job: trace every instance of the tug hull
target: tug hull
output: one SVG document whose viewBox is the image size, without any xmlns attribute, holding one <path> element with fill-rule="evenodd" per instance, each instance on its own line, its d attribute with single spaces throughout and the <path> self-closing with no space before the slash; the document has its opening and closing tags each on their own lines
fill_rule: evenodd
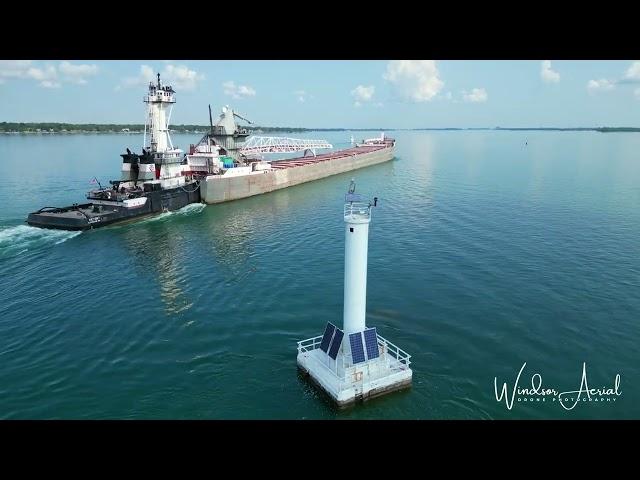
<svg viewBox="0 0 640 480">
<path fill-rule="evenodd" d="M 141 218 L 166 211 L 171 211 L 179 209 L 189 204 L 200 202 L 200 188 L 196 188 L 197 184 L 186 184 L 188 185 L 160 191 L 147 192 L 137 198 L 146 199 L 143 205 L 129 207 L 121 202 L 93 202 L 59 208 L 47 207 L 37 212 L 29 213 L 27 220 L 28 225 L 44 228 L 68 230 L 88 230 L 132 219 Z"/>
</svg>

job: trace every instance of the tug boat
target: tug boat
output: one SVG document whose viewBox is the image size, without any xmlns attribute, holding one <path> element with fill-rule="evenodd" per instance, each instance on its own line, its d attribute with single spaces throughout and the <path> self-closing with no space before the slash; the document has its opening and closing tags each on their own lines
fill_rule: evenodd
<svg viewBox="0 0 640 480">
<path fill-rule="evenodd" d="M 111 187 L 103 187 L 96 181 L 100 188 L 89 191 L 87 195 L 89 202 L 63 207 L 44 207 L 28 215 L 27 224 L 38 227 L 68 230 L 87 230 L 126 220 L 179 209 L 191 203 L 200 202 L 200 176 L 191 171 L 183 151 L 173 146 L 169 133 L 169 122 L 175 99 L 175 92 L 170 85 L 163 85 L 158 73 L 156 83 L 150 82 L 148 93 L 143 99 L 147 107 L 142 153 L 138 154 L 132 152 L 127 148 L 127 153 L 121 155 L 122 159 L 121 179 L 110 181 Z"/>
</svg>

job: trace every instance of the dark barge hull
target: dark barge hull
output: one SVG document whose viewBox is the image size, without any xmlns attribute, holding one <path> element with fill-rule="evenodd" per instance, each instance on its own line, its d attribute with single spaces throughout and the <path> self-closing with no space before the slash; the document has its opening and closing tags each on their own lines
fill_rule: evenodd
<svg viewBox="0 0 640 480">
<path fill-rule="evenodd" d="M 66 230 L 88 230 L 132 219 L 141 218 L 166 211 L 173 211 L 192 203 L 200 203 L 200 184 L 188 184 L 184 186 L 158 191 L 147 192 L 140 196 L 148 198 L 143 206 L 127 208 L 119 205 L 100 205 L 100 211 L 94 211 L 95 203 L 88 203 L 59 208 L 46 207 L 37 212 L 29 213 L 27 223 L 35 227 Z"/>
</svg>

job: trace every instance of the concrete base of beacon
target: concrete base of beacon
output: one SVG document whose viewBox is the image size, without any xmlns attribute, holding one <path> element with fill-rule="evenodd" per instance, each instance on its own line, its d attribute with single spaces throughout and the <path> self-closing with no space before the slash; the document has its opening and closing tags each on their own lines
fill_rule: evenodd
<svg viewBox="0 0 640 480">
<path fill-rule="evenodd" d="M 399 390 L 410 388 L 412 383 L 412 369 L 397 360 L 390 355 L 382 355 L 378 360 L 369 362 L 361 368 L 353 367 L 342 372 L 338 368 L 338 373 L 327 364 L 326 354 L 319 349 L 315 349 L 307 352 L 300 352 L 297 357 L 297 363 L 299 371 L 330 397 L 339 408 L 345 408 L 353 405 L 357 402 L 363 402 Z"/>
</svg>

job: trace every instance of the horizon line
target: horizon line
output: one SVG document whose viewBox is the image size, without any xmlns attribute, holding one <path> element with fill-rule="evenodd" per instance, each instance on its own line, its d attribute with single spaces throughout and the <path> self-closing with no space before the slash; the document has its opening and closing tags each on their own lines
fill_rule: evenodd
<svg viewBox="0 0 640 480">
<path fill-rule="evenodd" d="M 441 130 L 545 130 L 564 131 L 594 130 L 611 129 L 640 130 L 640 127 L 624 126 L 615 126 L 563 127 L 550 126 L 506 127 L 499 126 L 491 127 L 421 127 L 403 128 L 391 127 L 387 128 L 379 127 L 372 127 L 368 128 L 354 127 L 350 128 L 342 127 L 316 127 L 246 126 L 245 128 L 252 130 L 259 130 L 263 129 L 319 131 L 408 131 Z M 17 122 L 1 121 L 0 125 L 13 124 L 23 126 L 37 126 L 47 124 L 53 126 L 58 126 L 63 125 L 73 127 L 92 126 L 111 127 L 144 127 L 143 123 L 82 123 L 60 122 Z M 204 125 L 181 123 L 183 124 L 174 124 L 170 126 L 183 129 L 187 127 L 207 130 L 211 127 L 208 125 Z"/>
</svg>

